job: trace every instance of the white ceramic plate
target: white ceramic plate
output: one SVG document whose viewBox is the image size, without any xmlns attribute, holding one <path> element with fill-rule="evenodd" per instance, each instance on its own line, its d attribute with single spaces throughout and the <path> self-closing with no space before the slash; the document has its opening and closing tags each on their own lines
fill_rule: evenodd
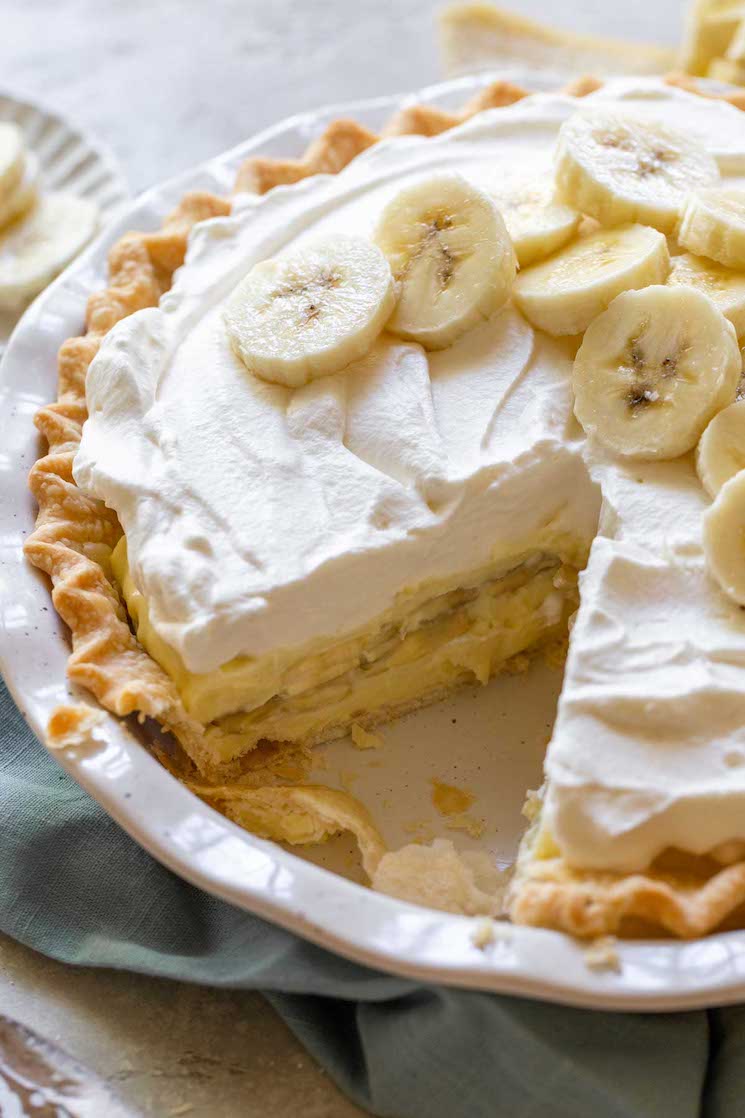
<svg viewBox="0 0 745 1118">
<path fill-rule="evenodd" d="M 42 107 L 0 92 L 0 121 L 17 124 L 23 132 L 28 150 L 39 158 L 41 189 L 65 191 L 95 202 L 99 208 L 102 227 L 130 197 L 125 178 L 114 157 L 106 148 L 82 134 L 62 117 Z M 0 356 L 21 313 L 0 311 Z"/>
<path fill-rule="evenodd" d="M 195 798 L 152 759 L 134 728 L 108 715 L 100 728 L 97 748 L 54 756 L 142 846 L 177 873 L 206 890 L 360 962 L 421 979 L 601 1008 L 676 1009 L 744 1000 L 745 994 L 745 931 L 716 935 L 695 943 L 629 942 L 620 946 L 621 969 L 618 973 L 589 970 L 581 947 L 566 936 L 545 930 L 507 926 L 492 946 L 482 951 L 473 945 L 474 920 L 420 908 L 376 894 L 326 867 L 355 877 L 351 848 L 341 839 L 303 857 L 249 835 Z M 0 410 L 4 431 L 0 446 L 0 667 L 22 711 L 40 738 L 52 709 L 70 696 L 64 673 L 69 638 L 51 606 L 48 581 L 24 562 L 20 545 L 34 524 L 34 509 L 27 488 L 27 470 L 41 450 L 31 422 L 34 410 L 54 396 L 56 350 L 63 339 L 81 329 L 86 296 L 104 282 L 106 250 L 124 230 L 155 228 L 187 187 L 229 191 L 238 164 L 250 153 L 298 155 L 330 118 L 348 114 L 375 129 L 406 98 L 384 98 L 295 117 L 205 165 L 144 194 L 33 304 L 17 327 L 0 370 Z M 431 804 L 432 777 L 466 787 L 479 794 L 470 812 L 488 823 L 480 843 L 504 863 L 512 859 L 522 827 L 520 807 L 525 789 L 540 782 L 541 757 L 550 731 L 559 677 L 540 667 L 525 676 L 502 679 L 403 720 L 384 730 L 384 749 L 361 753 L 343 741 L 323 748 L 317 779 L 350 785 L 369 804 L 392 846 L 412 839 L 412 833 L 443 834 L 469 846 L 468 836 L 450 831 Z M 416 94 L 415 99 L 456 106 L 489 78 L 483 76 L 440 85 Z"/>
</svg>

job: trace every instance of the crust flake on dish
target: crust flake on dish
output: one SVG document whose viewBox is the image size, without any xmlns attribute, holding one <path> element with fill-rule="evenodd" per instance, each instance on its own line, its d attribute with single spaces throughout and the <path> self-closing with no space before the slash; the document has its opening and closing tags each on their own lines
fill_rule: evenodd
<svg viewBox="0 0 745 1118">
<path fill-rule="evenodd" d="M 296 845 L 320 843 L 341 832 L 348 831 L 356 838 L 364 871 L 372 879 L 387 849 L 385 844 L 368 811 L 361 802 L 347 792 L 320 785 L 280 785 L 250 788 L 233 785 L 215 786 L 192 783 L 188 785 L 195 793 L 217 808 L 230 819 L 259 837 Z"/>
<path fill-rule="evenodd" d="M 85 382 L 87 370 L 108 330 L 129 314 L 156 305 L 184 260 L 190 230 L 197 222 L 230 213 L 231 201 L 205 192 L 187 193 L 158 232 L 125 234 L 109 251 L 109 286 L 88 298 L 84 335 L 66 340 L 58 354 L 58 399 L 38 411 L 35 424 L 48 443 L 48 452 L 32 467 L 29 484 L 38 504 L 37 525 L 24 546 L 29 561 L 51 578 L 54 607 L 70 629 L 73 649 L 68 661 L 68 679 L 91 693 L 106 710 L 121 717 L 153 718 L 165 731 L 171 731 L 184 752 L 177 756 L 155 744 L 152 752 L 195 793 L 241 825 L 266 838 L 288 842 L 317 842 L 343 830 L 355 834 L 368 876 L 373 877 L 387 849 L 364 806 L 346 793 L 287 780 L 305 780 L 309 766 L 302 750 L 271 743 L 256 748 L 247 767 L 221 771 L 220 783 L 210 782 L 210 738 L 223 733 L 218 725 L 206 727 L 189 716 L 171 679 L 137 642 L 111 571 L 111 554 L 122 533 L 115 514 L 76 488 L 71 468 L 86 417 Z M 627 876 L 573 872 L 559 858 L 523 865 L 511 889 L 510 912 L 515 922 L 541 924 L 586 937 L 615 933 L 628 918 L 640 918 L 679 936 L 701 935 L 717 925 L 745 901 L 745 861 L 714 869 L 707 876 L 655 873 Z M 352 120 L 331 123 L 298 161 L 252 157 L 239 170 L 235 190 L 261 193 L 318 173 L 335 174 L 379 138 Z M 492 83 L 457 114 L 425 105 L 410 105 L 393 116 L 381 135 L 437 135 L 484 109 L 513 104 L 529 92 L 506 81 Z M 75 703 L 58 707 L 50 721 L 50 741 L 58 745 L 87 729 L 87 714 Z M 564 89 L 575 96 L 587 95 L 603 83 L 585 76 Z M 688 77 L 672 75 L 668 81 L 695 93 L 702 93 Z M 738 93 L 723 98 L 745 109 Z M 226 775 L 238 783 L 225 786 Z"/>
</svg>

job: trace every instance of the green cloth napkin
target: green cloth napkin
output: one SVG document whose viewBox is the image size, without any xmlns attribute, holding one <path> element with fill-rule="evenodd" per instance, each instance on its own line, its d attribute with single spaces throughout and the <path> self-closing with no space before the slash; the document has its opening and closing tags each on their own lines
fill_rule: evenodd
<svg viewBox="0 0 745 1118">
<path fill-rule="evenodd" d="M 117 968 L 215 986 L 262 990 L 288 1025 L 345 1092 L 374 1115 L 413 1118 L 743 1118 L 742 1074 L 745 1069 L 745 1008 L 660 1015 L 617 1014 L 568 1009 L 519 999 L 417 984 L 358 966 L 208 895 L 179 879 L 144 852 L 56 765 L 25 724 L 0 679 L 0 929 L 27 945 L 68 964 Z"/>
</svg>

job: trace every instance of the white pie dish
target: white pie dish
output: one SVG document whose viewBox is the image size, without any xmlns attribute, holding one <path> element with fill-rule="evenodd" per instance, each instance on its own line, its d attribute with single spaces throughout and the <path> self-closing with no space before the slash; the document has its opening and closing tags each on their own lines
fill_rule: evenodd
<svg viewBox="0 0 745 1118">
<path fill-rule="evenodd" d="M 619 945 L 620 971 L 591 971 L 582 947 L 559 933 L 511 926 L 483 951 L 473 945 L 474 920 L 421 909 L 374 893 L 239 829 L 191 795 L 150 757 L 129 726 L 107 715 L 98 731 L 99 747 L 56 758 L 144 847 L 178 873 L 211 892 L 360 961 L 414 977 L 601 1008 L 666 1009 L 739 1001 L 745 991 L 745 932 L 728 933 L 692 943 L 638 942 Z M 333 118 L 345 114 L 375 128 L 408 98 L 385 98 L 295 117 L 216 159 L 141 196 L 30 308 L 12 337 L 0 374 L 0 410 L 10 419 L 0 466 L 0 531 L 4 549 L 0 582 L 0 668 L 29 722 L 40 736 L 52 709 L 70 696 L 64 673 L 68 649 L 64 627 L 51 609 L 48 584 L 25 563 L 20 546 L 33 524 L 34 509 L 26 485 L 27 470 L 39 452 L 30 417 L 36 408 L 53 397 L 57 346 L 81 327 L 85 297 L 104 282 L 106 250 L 126 230 L 155 228 L 185 190 L 199 187 L 227 193 L 239 163 L 249 154 L 296 155 Z M 392 845 L 401 845 L 413 820 L 432 826 L 438 819 L 429 806 L 429 777 L 497 790 L 486 814 L 498 824 L 483 843 L 506 862 L 513 854 L 521 827 L 519 810 L 524 790 L 540 781 L 540 759 L 552 718 L 551 681 L 543 670 L 522 678 L 504 677 L 474 697 L 470 691 L 386 729 L 384 752 L 371 758 L 341 743 L 324 748 L 328 767 L 317 779 L 330 779 L 340 770 L 356 777 L 354 788 L 371 807 Z M 433 87 L 411 99 L 458 105 L 494 74 Z M 326 866 L 344 867 L 349 852 L 340 841 L 311 855 Z M 529 79 L 525 84 L 556 87 L 558 81 Z M 397 798 L 393 808 L 382 808 L 393 789 Z M 498 726 L 498 754 L 494 750 L 494 727 Z M 486 726 L 492 751 L 484 750 Z M 438 833 L 461 839 L 441 827 Z"/>
</svg>

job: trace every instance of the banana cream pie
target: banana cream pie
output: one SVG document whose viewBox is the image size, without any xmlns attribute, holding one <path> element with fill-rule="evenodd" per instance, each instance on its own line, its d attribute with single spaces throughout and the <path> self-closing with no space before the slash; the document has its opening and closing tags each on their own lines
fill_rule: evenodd
<svg viewBox="0 0 745 1118">
<path fill-rule="evenodd" d="M 27 554 L 53 576 L 56 605 L 74 633 L 70 674 L 117 715 L 137 711 L 172 729 L 192 767 L 181 773 L 202 797 L 261 835 L 292 842 L 316 841 L 345 828 L 355 832 L 375 887 L 465 912 L 496 910 L 482 867 L 438 845 L 387 852 L 369 815 L 350 796 L 302 783 L 303 760 L 310 746 L 396 716 L 467 682 L 482 682 L 571 631 L 567 668 L 541 796 L 531 800 L 531 822 L 508 898 L 512 918 L 592 935 L 646 925 L 689 936 L 715 927 L 745 900 L 745 602 L 743 404 L 736 402 L 742 366 L 738 336 L 745 322 L 745 120 L 731 104 L 651 79 L 631 79 L 532 96 L 498 82 L 457 119 L 414 105 L 392 122 L 384 141 L 341 121 L 297 163 L 250 160 L 233 201 L 190 195 L 157 234 L 132 234 L 112 250 L 110 288 L 90 301 L 87 334 L 61 350 L 59 401 L 39 415 L 51 449 L 31 475 L 41 514 Z M 72 732 L 77 714 L 61 711 L 50 732 Z"/>
</svg>

